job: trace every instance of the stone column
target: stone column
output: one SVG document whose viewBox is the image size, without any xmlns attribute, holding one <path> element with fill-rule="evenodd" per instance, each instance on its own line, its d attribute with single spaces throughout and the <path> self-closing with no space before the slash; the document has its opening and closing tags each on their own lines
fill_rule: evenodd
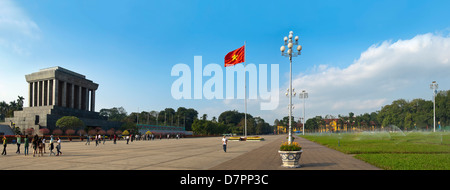
<svg viewBox="0 0 450 190">
<path fill-rule="evenodd" d="M 53 105 L 52 99 L 53 91 L 52 92 L 53 88 L 52 82 L 54 81 L 50 79 L 48 80 L 47 81 L 47 106 Z"/>
<path fill-rule="evenodd" d="M 37 105 L 38 107 L 42 105 L 42 101 L 41 101 L 42 99 L 42 94 L 41 96 L 42 89 L 41 91 L 42 86 L 41 81 L 37 81 Z"/>
<path fill-rule="evenodd" d="M 52 101 L 53 105 L 60 106 L 58 102 L 59 102 L 58 95 L 58 86 L 59 80 L 55 79 L 53 79 L 53 85 L 52 89 L 53 87 L 52 96 Z"/>
<path fill-rule="evenodd" d="M 89 110 L 95 112 L 95 90 L 92 90 L 91 93 L 91 110 Z"/>
<path fill-rule="evenodd" d="M 68 106 L 67 101 L 67 82 L 63 81 L 62 90 L 62 97 L 61 95 L 62 101 L 61 100 L 62 105 L 60 106 L 64 107 L 67 107 Z"/>
<path fill-rule="evenodd" d="M 82 107 L 82 87 L 80 86 L 78 86 L 78 107 L 77 105 L 78 109 L 80 109 L 81 111 Z"/>
<path fill-rule="evenodd" d="M 71 90 L 70 105 L 71 108 L 74 108 L 74 104 L 75 106 L 74 102 L 75 98 L 74 97 L 74 93 L 75 95 L 74 90 L 75 89 L 74 86 L 76 85 L 72 84 L 71 83 L 71 88 L 70 86 Z"/>
<path fill-rule="evenodd" d="M 33 107 L 33 83 L 31 82 L 29 82 L 29 107 Z"/>
<path fill-rule="evenodd" d="M 85 92 L 84 96 L 85 102 L 84 101 L 85 107 L 85 109 L 83 109 L 88 111 L 89 109 L 89 89 L 87 88 L 85 88 Z"/>
<path fill-rule="evenodd" d="M 44 86 L 44 104 L 42 105 L 47 106 L 49 105 L 49 93 L 50 95 L 49 90 L 50 90 L 49 85 L 49 80 L 45 80 L 44 82 L 43 80 Z"/>
<path fill-rule="evenodd" d="M 38 106 L 37 99 L 38 95 L 37 97 L 38 92 L 37 87 L 37 82 L 33 82 L 33 107 L 34 107 Z"/>
</svg>

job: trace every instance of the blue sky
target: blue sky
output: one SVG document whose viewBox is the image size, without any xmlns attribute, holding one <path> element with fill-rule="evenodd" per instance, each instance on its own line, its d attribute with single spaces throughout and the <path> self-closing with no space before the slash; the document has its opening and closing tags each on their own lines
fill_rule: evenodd
<svg viewBox="0 0 450 190">
<path fill-rule="evenodd" d="M 243 112 L 242 100 L 236 100 L 232 103 L 221 100 L 174 100 L 170 91 L 172 83 L 178 78 L 169 75 L 174 64 L 183 63 L 193 66 L 195 55 L 203 56 L 203 65 L 211 63 L 223 64 L 223 57 L 229 52 L 247 43 L 247 64 L 280 64 L 280 91 L 284 91 L 288 85 L 289 62 L 287 58 L 280 56 L 279 48 L 283 43 L 283 38 L 291 31 L 300 37 L 300 43 L 303 47 L 302 56 L 294 58 L 293 69 L 296 90 L 305 88 L 311 93 L 307 103 L 307 117 L 330 114 L 347 114 L 352 111 L 358 114 L 375 111 L 399 98 L 411 99 L 416 98 L 431 99 L 429 84 L 434 80 L 438 81 L 441 90 L 449 90 L 447 71 L 449 63 L 444 50 L 443 58 L 436 61 L 432 57 L 440 57 L 440 54 L 421 55 L 422 62 L 416 64 L 398 61 L 385 66 L 395 70 L 389 83 L 377 84 L 381 79 L 368 74 L 359 79 L 350 69 L 358 66 L 371 68 L 379 62 L 365 62 L 365 55 L 377 50 L 380 56 L 369 60 L 383 60 L 398 56 L 398 60 L 412 56 L 394 48 L 406 46 L 423 48 L 430 43 L 433 48 L 447 50 L 450 27 L 450 1 L 419 1 L 407 0 L 385 1 L 376 0 L 334 1 L 182 1 L 86 1 L 69 0 L 65 1 L 13 1 L 5 0 L 0 2 L 0 100 L 11 101 L 18 95 L 28 98 L 24 75 L 49 67 L 61 66 L 82 74 L 100 85 L 97 93 L 96 109 L 123 106 L 129 113 L 141 110 L 161 110 L 167 107 L 185 107 L 197 109 L 200 115 L 217 116 L 223 111 L 236 109 Z M 280 96 L 279 110 L 259 111 L 259 104 L 249 102 L 249 114 L 260 116 L 269 122 L 287 115 L 285 93 Z M 325 78 L 346 80 L 330 76 L 343 73 L 356 78 L 336 91 L 329 92 L 322 89 L 332 89 L 333 85 Z M 294 116 L 298 117 L 301 113 L 300 99 L 296 98 Z M 409 75 L 403 75 L 403 69 L 395 64 L 410 68 Z M 426 73 L 421 64 L 430 64 L 431 70 Z M 370 73 L 382 72 L 389 68 L 381 68 Z M 364 80 L 364 85 L 351 83 Z M 314 83 L 319 81 L 330 86 Z M 417 74 L 424 77 L 409 77 Z M 420 51 L 412 54 L 420 56 Z M 409 63 L 416 66 L 409 67 Z"/>
</svg>

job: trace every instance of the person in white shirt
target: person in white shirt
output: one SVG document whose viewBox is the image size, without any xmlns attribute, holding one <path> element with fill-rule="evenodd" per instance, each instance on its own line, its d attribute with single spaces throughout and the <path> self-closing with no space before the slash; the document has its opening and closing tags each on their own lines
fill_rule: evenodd
<svg viewBox="0 0 450 190">
<path fill-rule="evenodd" d="M 57 155 L 55 156 L 59 156 L 60 153 L 62 156 L 62 152 L 60 151 L 61 149 L 61 140 L 58 136 L 57 141 L 57 146 L 56 147 L 57 151 Z"/>
<path fill-rule="evenodd" d="M 44 152 L 45 153 L 46 153 L 45 150 L 45 146 L 46 140 L 44 135 L 42 139 L 42 144 Z"/>
<path fill-rule="evenodd" d="M 227 141 L 228 141 L 226 137 L 227 136 L 223 136 L 222 140 L 223 148 L 224 152 L 226 152 L 227 146 Z"/>
<path fill-rule="evenodd" d="M 53 155 L 51 154 L 56 155 L 53 151 L 54 147 L 54 142 L 53 137 L 51 137 L 50 142 L 49 148 L 50 152 L 50 155 L 49 156 Z"/>
</svg>

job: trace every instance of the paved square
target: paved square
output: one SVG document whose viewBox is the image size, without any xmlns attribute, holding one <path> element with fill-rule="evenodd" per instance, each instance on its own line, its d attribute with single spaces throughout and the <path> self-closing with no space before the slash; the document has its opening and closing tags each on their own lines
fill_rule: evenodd
<svg viewBox="0 0 450 190">
<path fill-rule="evenodd" d="M 95 141 L 88 145 L 83 142 L 62 142 L 62 149 L 63 155 L 58 157 L 54 156 L 48 156 L 49 151 L 41 157 L 31 155 L 23 156 L 23 144 L 20 155 L 15 154 L 17 146 L 10 143 L 7 148 L 8 155 L 0 157 L 0 170 L 287 170 L 380 170 L 378 168 L 355 158 L 351 155 L 345 154 L 299 137 L 295 140 L 300 143 L 304 151 L 300 160 L 302 168 L 281 168 L 281 161 L 278 151 L 280 144 L 286 140 L 286 135 L 266 135 L 264 141 L 229 141 L 227 153 L 223 152 L 221 137 L 188 138 L 180 139 L 166 139 L 150 141 L 135 141 L 128 144 L 123 140 L 114 144 L 110 141 L 95 147 Z"/>
<path fill-rule="evenodd" d="M 227 153 L 223 152 L 221 141 L 222 137 L 186 138 L 178 139 L 167 139 L 148 141 L 134 141 L 127 144 L 125 140 L 118 141 L 115 145 L 112 141 L 108 141 L 95 147 L 95 141 L 91 141 L 90 145 L 85 145 L 85 142 L 62 142 L 62 156 L 49 156 L 49 151 L 47 146 L 45 155 L 40 157 L 33 157 L 32 148 L 29 148 L 30 154 L 24 157 L 24 144 L 21 145 L 21 154 L 16 154 L 17 145 L 8 143 L 6 156 L 0 156 L 0 170 L 111 170 L 205 170 L 244 154 L 269 143 L 280 136 L 268 135 L 270 136 L 262 136 L 267 140 L 259 142 L 246 141 L 248 142 L 229 141 L 228 146 Z"/>
</svg>

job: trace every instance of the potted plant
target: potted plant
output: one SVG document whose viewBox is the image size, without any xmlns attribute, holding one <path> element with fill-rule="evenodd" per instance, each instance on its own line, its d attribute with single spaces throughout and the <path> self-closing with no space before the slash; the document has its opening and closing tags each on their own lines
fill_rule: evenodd
<svg viewBox="0 0 450 190">
<path fill-rule="evenodd" d="M 302 151 L 303 153 L 302 148 L 297 142 L 293 142 L 290 144 L 287 142 L 283 143 L 282 143 L 280 147 L 280 150 L 278 151 L 282 160 L 282 166 L 285 167 L 292 168 L 296 168 L 300 167 L 299 161 L 301 157 Z"/>
</svg>

